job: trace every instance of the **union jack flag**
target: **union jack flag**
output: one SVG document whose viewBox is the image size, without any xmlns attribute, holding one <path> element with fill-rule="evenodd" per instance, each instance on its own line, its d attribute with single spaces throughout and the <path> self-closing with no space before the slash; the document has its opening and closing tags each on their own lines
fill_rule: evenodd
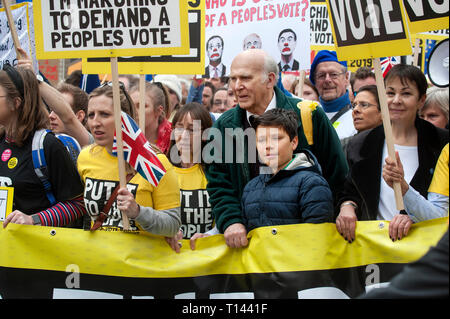
<svg viewBox="0 0 450 319">
<path fill-rule="evenodd" d="M 391 70 L 393 66 L 400 63 L 400 61 L 395 57 L 387 57 L 383 58 L 380 58 L 380 59 L 381 68 L 382 72 L 384 78 L 390 70 Z"/>
<path fill-rule="evenodd" d="M 164 175 L 166 171 L 164 167 L 153 150 L 140 129 L 133 119 L 129 115 L 122 111 L 121 117 L 124 158 L 138 173 L 155 187 L 156 187 Z M 113 156 L 117 156 L 117 149 L 116 134 L 115 132 L 112 152 Z"/>
</svg>

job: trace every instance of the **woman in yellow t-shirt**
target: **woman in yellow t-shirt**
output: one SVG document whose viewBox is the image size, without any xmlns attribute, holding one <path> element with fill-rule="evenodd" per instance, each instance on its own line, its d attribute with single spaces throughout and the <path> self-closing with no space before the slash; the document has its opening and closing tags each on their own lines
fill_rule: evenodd
<svg viewBox="0 0 450 319">
<path fill-rule="evenodd" d="M 135 174 L 127 184 L 127 187 L 119 188 L 117 197 L 112 204 L 107 213 L 107 217 L 101 224 L 101 230 L 115 231 L 123 229 L 122 213 L 125 213 L 130 220 L 130 228 L 135 231 L 142 229 L 157 235 L 168 236 L 174 236 L 178 231 L 181 225 L 179 216 L 180 196 L 177 177 L 172 166 L 165 155 L 160 153 L 158 156 L 166 171 L 156 188 L 139 174 Z M 95 223 L 105 206 L 114 190 L 119 184 L 118 159 L 111 154 L 113 143 L 115 128 L 112 89 L 111 85 L 108 83 L 91 92 L 88 105 L 88 126 L 94 138 L 95 143 L 83 149 L 78 158 L 78 170 L 84 185 L 84 202 L 91 219 Z M 134 118 L 136 113 L 133 102 L 121 84 L 120 91 L 121 110 Z M 127 172 L 136 173 L 127 163 Z"/>
<path fill-rule="evenodd" d="M 178 181 L 180 186 L 181 202 L 181 231 L 173 238 L 168 238 L 167 241 L 176 252 L 179 252 L 178 240 L 182 238 L 187 239 L 191 239 L 191 248 L 195 247 L 195 239 L 201 237 L 208 236 L 204 234 L 213 229 L 213 219 L 207 189 L 206 191 L 207 181 L 204 171 L 202 156 L 203 147 L 206 142 L 202 137 L 204 131 L 208 129 L 212 126 L 212 119 L 205 107 L 197 103 L 188 103 L 179 110 L 174 117 L 172 122 L 173 132 L 173 137 L 169 150 L 168 156 L 178 176 Z"/>
</svg>

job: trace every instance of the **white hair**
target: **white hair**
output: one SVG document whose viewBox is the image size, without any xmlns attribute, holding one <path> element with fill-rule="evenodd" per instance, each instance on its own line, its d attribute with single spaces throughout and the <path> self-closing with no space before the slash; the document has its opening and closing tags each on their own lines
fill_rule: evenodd
<svg viewBox="0 0 450 319">
<path fill-rule="evenodd" d="M 269 73 L 274 73 L 275 75 L 275 82 L 277 83 L 279 79 L 279 70 L 278 65 L 274 59 L 268 54 L 266 54 L 268 53 L 264 54 L 264 59 L 263 78 L 263 82 L 265 82 L 268 78 Z"/>
<path fill-rule="evenodd" d="M 429 105 L 433 104 L 439 107 L 442 111 L 445 116 L 447 121 L 449 120 L 449 88 L 442 88 L 434 86 L 427 89 L 427 96 L 423 107 L 421 108 L 420 113 L 423 113 L 429 106 Z"/>
</svg>

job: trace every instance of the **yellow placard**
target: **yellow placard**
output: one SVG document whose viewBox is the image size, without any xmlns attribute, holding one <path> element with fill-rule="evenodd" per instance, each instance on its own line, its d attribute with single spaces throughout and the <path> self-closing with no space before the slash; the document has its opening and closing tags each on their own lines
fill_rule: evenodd
<svg viewBox="0 0 450 319">
<path fill-rule="evenodd" d="M 94 57 L 145 56 L 175 54 L 189 54 L 189 48 L 188 9 L 186 0 L 167 1 L 165 5 L 158 5 L 159 1 L 151 0 L 142 1 L 137 4 L 128 6 L 126 1 L 119 2 L 110 0 L 97 1 L 87 0 L 83 1 L 73 0 L 58 1 L 52 0 L 34 0 L 33 5 L 35 27 L 37 59 L 48 59 Z"/>
<path fill-rule="evenodd" d="M 450 38 L 449 37 L 449 29 L 447 28 L 448 29 L 437 30 L 420 33 L 412 34 L 411 36 L 413 44 L 416 38 L 427 40 L 435 40 L 439 41 Z"/>
<path fill-rule="evenodd" d="M 12 187 L 0 187 L 0 221 L 4 221 L 7 216 L 12 212 L 13 201 L 14 195 L 14 188 Z"/>
<path fill-rule="evenodd" d="M 400 56 L 412 54 L 409 32 L 406 21 L 406 14 L 403 8 L 403 4 L 401 0 L 366 0 L 352 1 L 326 0 L 328 11 L 333 32 L 333 38 L 339 60 L 344 61 L 371 58 L 390 56 Z"/>
<path fill-rule="evenodd" d="M 436 30 L 449 28 L 449 5 L 448 1 L 443 1 L 440 5 L 437 1 L 419 0 L 404 0 L 404 5 L 407 16 L 409 28 L 411 33 L 417 33 Z"/>
<path fill-rule="evenodd" d="M 201 74 L 204 72 L 205 58 L 205 50 L 204 46 L 205 40 L 205 0 L 199 0 L 195 1 L 187 1 L 189 18 L 189 27 L 191 38 L 189 40 L 189 53 L 184 55 L 145 56 L 133 57 L 119 57 L 118 70 L 119 74 Z M 82 58 L 82 72 L 85 74 L 105 74 L 110 73 L 110 64 L 109 59 L 103 58 Z"/>
</svg>

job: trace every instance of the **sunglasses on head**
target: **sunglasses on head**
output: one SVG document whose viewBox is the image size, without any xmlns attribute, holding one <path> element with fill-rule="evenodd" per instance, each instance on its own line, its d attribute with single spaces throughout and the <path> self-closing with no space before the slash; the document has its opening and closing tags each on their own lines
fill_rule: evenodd
<svg viewBox="0 0 450 319">
<path fill-rule="evenodd" d="M 119 86 L 119 87 L 122 91 L 126 98 L 130 108 L 130 110 L 133 106 L 134 105 L 127 91 L 123 82 L 119 81 L 118 80 Z M 105 82 L 98 88 L 103 88 L 107 86 L 112 87 L 113 87 L 113 82 L 111 81 L 107 81 L 109 82 Z"/>
<path fill-rule="evenodd" d="M 101 84 L 99 88 L 103 88 L 107 86 L 113 87 L 111 86 L 113 86 L 113 82 L 111 81 L 107 81 L 109 82 L 103 82 L 105 83 Z M 125 92 L 125 86 L 123 82 L 119 81 L 118 81 L 120 89 L 124 90 Z"/>
</svg>

